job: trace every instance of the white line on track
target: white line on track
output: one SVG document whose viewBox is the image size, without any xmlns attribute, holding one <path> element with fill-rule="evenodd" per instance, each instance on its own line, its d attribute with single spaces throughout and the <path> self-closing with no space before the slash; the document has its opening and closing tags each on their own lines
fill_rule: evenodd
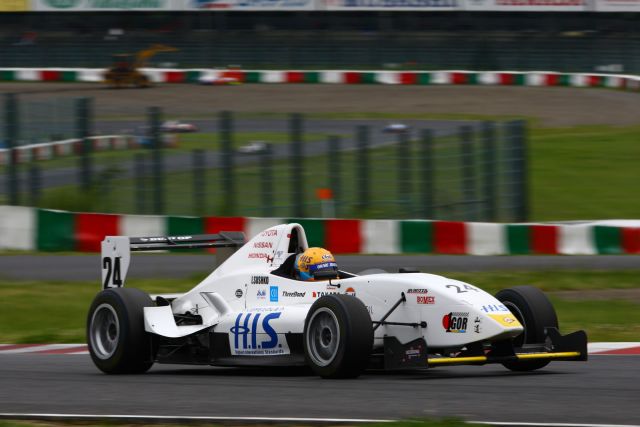
<svg viewBox="0 0 640 427">
<path fill-rule="evenodd" d="M 176 422 L 197 421 L 225 422 L 272 423 L 298 423 L 302 422 L 315 423 L 376 423 L 391 422 L 396 420 L 384 419 L 361 419 L 339 418 L 307 418 L 285 417 L 234 417 L 212 416 L 168 416 L 146 415 L 112 415 L 90 414 L 66 414 L 44 413 L 0 413 L 0 419 L 30 419 L 53 420 L 112 420 L 125 421 L 130 420 L 155 422 L 162 421 Z"/>
<path fill-rule="evenodd" d="M 514 426 L 537 427 L 640 427 L 640 426 L 636 425 L 616 424 L 592 424 L 570 423 L 547 423 L 525 422 L 507 422 L 485 421 L 469 421 L 468 424 L 485 424 L 499 426 Z"/>
</svg>

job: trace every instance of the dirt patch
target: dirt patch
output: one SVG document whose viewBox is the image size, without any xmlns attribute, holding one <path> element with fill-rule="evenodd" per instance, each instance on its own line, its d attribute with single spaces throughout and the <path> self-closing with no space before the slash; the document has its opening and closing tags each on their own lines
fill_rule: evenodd
<svg viewBox="0 0 640 427">
<path fill-rule="evenodd" d="M 23 92 L 27 98 L 88 96 L 96 99 L 96 113 L 100 116 L 143 115 L 148 106 L 160 106 L 169 115 L 185 117 L 212 114 L 222 110 L 251 113 L 287 113 L 291 112 L 314 113 L 405 113 L 428 114 L 474 114 L 496 116 L 521 116 L 538 119 L 541 125 L 551 127 L 582 125 L 631 125 L 640 123 L 640 93 L 604 89 L 574 88 L 459 86 L 326 85 L 242 85 L 234 86 L 162 85 L 149 89 L 109 90 L 97 84 L 41 83 L 0 83 L 0 92 Z"/>
<path fill-rule="evenodd" d="M 549 293 L 552 295 L 562 299 L 571 301 L 604 300 L 624 300 L 640 304 L 640 288 L 636 288 L 632 289 L 619 289 L 597 290 L 560 291 Z"/>
</svg>

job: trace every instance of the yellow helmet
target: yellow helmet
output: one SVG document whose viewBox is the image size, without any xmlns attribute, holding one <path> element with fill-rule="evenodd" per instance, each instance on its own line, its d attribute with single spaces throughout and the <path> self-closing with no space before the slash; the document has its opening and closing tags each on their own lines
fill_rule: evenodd
<svg viewBox="0 0 640 427">
<path fill-rule="evenodd" d="M 295 263 L 295 271 L 298 278 L 307 281 L 314 281 L 314 274 L 318 271 L 324 271 L 335 272 L 335 277 L 338 278 L 338 267 L 334 257 L 329 251 L 323 248 L 313 247 L 314 248 L 309 248 L 297 256 Z"/>
</svg>

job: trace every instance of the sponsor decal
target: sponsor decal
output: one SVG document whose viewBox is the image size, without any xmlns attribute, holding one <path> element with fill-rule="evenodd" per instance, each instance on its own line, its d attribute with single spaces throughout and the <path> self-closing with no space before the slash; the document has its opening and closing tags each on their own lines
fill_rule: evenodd
<svg viewBox="0 0 640 427">
<path fill-rule="evenodd" d="M 243 355 L 262 356 L 288 354 L 289 350 L 284 336 L 278 334 L 270 323 L 272 320 L 277 319 L 281 316 L 281 312 L 273 312 L 268 314 L 258 313 L 242 313 L 238 314 L 234 326 L 229 330 L 230 346 L 234 355 Z"/>
<path fill-rule="evenodd" d="M 276 286 L 270 286 L 270 302 L 278 302 L 278 287 Z"/>
<path fill-rule="evenodd" d="M 443 316 L 442 323 L 444 328 L 447 333 L 466 333 L 467 329 L 469 312 L 451 312 Z"/>
<path fill-rule="evenodd" d="M 319 298 L 326 295 L 335 294 L 340 294 L 340 292 L 338 291 L 316 291 L 318 292 L 314 291 L 313 290 L 312 295 L 315 298 Z"/>
<path fill-rule="evenodd" d="M 266 230 L 260 234 L 263 237 L 270 237 L 277 236 L 277 230 Z M 204 3 L 207 3 L 209 1 L 204 1 Z"/>
<path fill-rule="evenodd" d="M 422 296 L 418 295 L 417 297 L 416 295 L 417 303 L 418 304 L 427 304 L 432 305 L 430 304 L 435 304 L 435 297 L 433 296 Z"/>
<path fill-rule="evenodd" d="M 324 260 L 328 261 L 333 260 L 333 256 L 329 254 L 323 254 L 321 258 Z"/>
<path fill-rule="evenodd" d="M 249 283 L 253 284 L 268 285 L 269 283 L 269 277 L 267 276 L 251 276 L 251 282 Z"/>
<path fill-rule="evenodd" d="M 481 318 L 477 316 L 476 316 L 474 320 L 474 326 L 473 324 L 474 330 L 474 332 L 479 334 L 480 332 L 481 334 Z"/>
<path fill-rule="evenodd" d="M 356 296 L 356 292 L 355 292 L 354 288 L 350 287 L 345 290 L 345 294 L 353 296 Z"/>
<path fill-rule="evenodd" d="M 483 305 L 481 309 L 481 311 L 485 312 L 486 313 L 505 312 L 509 312 L 508 308 L 502 304 L 493 304 L 489 305 Z"/>
<path fill-rule="evenodd" d="M 257 299 L 266 299 L 266 289 L 259 289 L 256 294 Z"/>
<path fill-rule="evenodd" d="M 345 8 L 413 8 L 457 8 L 458 6 L 457 0 L 339 0 L 335 6 Z"/>
<path fill-rule="evenodd" d="M 518 327 L 523 327 L 513 314 L 509 313 L 503 314 L 489 314 L 489 316 L 500 324 L 505 327 L 509 327 L 513 328 Z"/>
<path fill-rule="evenodd" d="M 248 258 L 251 259 L 265 259 L 268 263 L 272 262 L 274 258 L 266 253 L 258 252 L 253 252 L 248 254 Z"/>
<path fill-rule="evenodd" d="M 282 294 L 283 297 L 302 298 L 306 295 L 306 292 L 301 292 L 295 291 L 291 292 L 287 291 L 283 291 Z"/>
<path fill-rule="evenodd" d="M 242 289 L 238 289 L 235 291 L 235 295 L 237 298 L 241 298 L 243 296 L 243 292 Z"/>
<path fill-rule="evenodd" d="M 253 246 L 255 248 L 263 248 L 272 249 L 273 245 L 273 243 L 271 242 L 255 242 Z"/>
<path fill-rule="evenodd" d="M 415 358 L 420 357 L 421 352 L 420 349 L 416 349 L 410 348 L 405 351 L 405 357 L 407 360 L 411 360 Z"/>
<path fill-rule="evenodd" d="M 426 289 L 408 289 L 406 293 L 409 294 L 427 294 L 428 292 L 428 290 Z"/>
<path fill-rule="evenodd" d="M 167 237 L 142 237 L 138 238 L 142 241 L 147 242 L 153 242 L 178 241 L 184 241 L 189 240 L 193 238 L 192 236 L 169 236 Z"/>
</svg>

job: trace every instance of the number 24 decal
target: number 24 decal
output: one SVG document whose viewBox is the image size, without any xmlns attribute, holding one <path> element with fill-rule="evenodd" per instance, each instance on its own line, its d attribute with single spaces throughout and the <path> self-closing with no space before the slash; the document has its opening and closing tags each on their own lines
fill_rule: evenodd
<svg viewBox="0 0 640 427">
<path fill-rule="evenodd" d="M 466 284 L 462 286 L 453 284 L 448 284 L 450 285 L 446 285 L 446 288 L 454 288 L 456 291 L 456 293 L 465 293 L 469 291 L 473 291 L 478 292 L 478 289 L 470 285 Z"/>
<path fill-rule="evenodd" d="M 122 287 L 121 271 L 120 262 L 120 257 L 111 258 L 109 257 L 103 257 L 103 269 L 107 269 L 107 273 L 103 285 L 103 290 L 111 287 Z"/>
</svg>

